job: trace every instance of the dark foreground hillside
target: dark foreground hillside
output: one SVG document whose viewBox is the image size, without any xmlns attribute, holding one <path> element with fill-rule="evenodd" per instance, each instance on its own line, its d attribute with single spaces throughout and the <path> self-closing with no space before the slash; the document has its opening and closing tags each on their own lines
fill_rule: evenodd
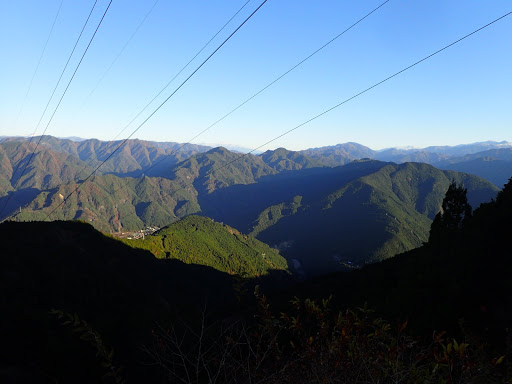
<svg viewBox="0 0 512 384">
<path fill-rule="evenodd" d="M 333 292 L 336 301 L 341 307 L 359 305 L 365 303 L 390 319 L 408 319 L 408 327 L 423 336 L 434 329 L 462 334 L 465 329 L 477 333 L 496 346 L 504 347 L 507 335 L 506 330 L 512 326 L 512 248 L 510 242 L 512 231 L 512 178 L 494 200 L 479 207 L 470 218 L 461 220 L 456 224 L 434 222 L 428 242 L 421 247 L 380 263 L 369 265 L 360 270 L 349 273 L 338 273 L 318 278 L 294 288 L 294 294 L 309 297 L 326 297 Z"/>
<path fill-rule="evenodd" d="M 176 260 L 156 260 L 150 252 L 133 249 L 94 230 L 92 226 L 78 222 L 26 223 L 5 222 L 0 227 L 0 283 L 2 315 L 0 319 L 1 346 L 0 353 L 0 382 L 98 382 L 105 370 L 95 356 L 97 345 L 93 342 L 80 340 L 80 336 L 87 328 L 73 334 L 73 324 L 65 325 L 51 310 L 56 309 L 72 315 L 76 314 L 101 336 L 108 348 L 114 347 L 113 366 L 124 365 L 128 375 L 137 378 L 147 374 L 148 368 L 141 364 L 145 358 L 139 347 L 152 341 L 151 331 L 159 324 L 163 326 L 174 318 L 184 319 L 207 306 L 213 317 L 218 309 L 225 315 L 237 301 L 233 288 L 233 277 L 213 269 L 196 265 L 186 265 Z"/>
</svg>

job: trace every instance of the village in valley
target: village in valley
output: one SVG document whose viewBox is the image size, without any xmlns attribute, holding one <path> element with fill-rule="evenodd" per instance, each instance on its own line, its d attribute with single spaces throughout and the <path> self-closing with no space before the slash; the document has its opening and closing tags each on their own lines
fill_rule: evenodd
<svg viewBox="0 0 512 384">
<path fill-rule="evenodd" d="M 138 239 L 143 238 L 148 235 L 150 235 L 161 229 L 160 227 L 153 226 L 149 226 L 145 228 L 137 231 L 118 232 L 114 233 L 113 232 L 113 236 L 118 238 L 127 239 Z"/>
</svg>

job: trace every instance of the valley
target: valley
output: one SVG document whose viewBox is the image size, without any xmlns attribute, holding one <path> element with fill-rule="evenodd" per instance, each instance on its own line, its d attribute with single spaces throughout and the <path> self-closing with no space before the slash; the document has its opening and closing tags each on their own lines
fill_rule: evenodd
<svg viewBox="0 0 512 384">
<path fill-rule="evenodd" d="M 462 152 L 469 152 L 463 159 L 479 159 L 480 153 L 488 160 L 491 151 L 507 159 L 505 144 L 488 142 L 456 147 L 434 147 L 416 151 L 399 149 L 376 151 L 355 143 L 295 152 L 282 148 L 257 155 L 242 155 L 222 147 L 214 148 L 174 143 L 159 143 L 130 140 L 123 149 L 112 157 L 107 156 L 119 143 L 106 143 L 95 140 L 72 141 L 48 136 L 20 180 L 20 176 L 33 146 L 26 139 L 10 138 L 0 145 L 0 154 L 3 159 L 0 205 L 4 206 L 3 217 L 18 221 L 43 220 L 82 220 L 107 233 L 124 237 L 140 237 L 155 232 L 146 228 L 163 228 L 192 214 L 204 216 L 228 225 L 245 234 L 253 236 L 277 249 L 288 259 L 290 268 L 305 278 L 348 268 L 357 268 L 421 246 L 427 239 L 431 222 L 438 211 L 445 192 L 452 180 L 462 184 L 468 189 L 468 200 L 474 208 L 492 199 L 498 190 L 491 182 L 471 174 L 437 168 L 430 164 L 410 161 L 424 158 L 425 153 L 452 160 L 447 166 L 464 167 L 465 161 L 458 157 Z M 92 177 L 86 177 L 101 159 L 109 159 Z M 393 159 L 398 162 L 383 161 Z"/>
</svg>

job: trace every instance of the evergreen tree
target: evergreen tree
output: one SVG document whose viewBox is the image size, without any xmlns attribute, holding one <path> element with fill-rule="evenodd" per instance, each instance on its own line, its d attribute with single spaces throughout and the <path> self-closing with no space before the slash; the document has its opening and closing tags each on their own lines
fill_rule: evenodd
<svg viewBox="0 0 512 384">
<path fill-rule="evenodd" d="M 453 179 L 443 199 L 441 210 L 436 216 L 431 226 L 429 241 L 429 244 L 434 244 L 452 240 L 461 231 L 465 224 L 472 217 L 472 209 L 467 200 L 467 189 L 461 184 L 457 184 Z"/>
<path fill-rule="evenodd" d="M 506 200 L 511 198 L 509 197 L 512 197 L 512 177 L 511 177 L 508 182 L 508 183 L 504 185 L 503 189 L 499 192 L 496 199 L 498 203 L 502 203 Z"/>
</svg>

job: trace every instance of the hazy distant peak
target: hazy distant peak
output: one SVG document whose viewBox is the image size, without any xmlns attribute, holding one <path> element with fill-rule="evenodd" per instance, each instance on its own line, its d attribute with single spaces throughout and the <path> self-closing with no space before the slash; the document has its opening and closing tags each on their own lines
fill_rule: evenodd
<svg viewBox="0 0 512 384">
<path fill-rule="evenodd" d="M 370 148 L 358 143 L 354 142 L 348 142 L 344 143 L 341 143 L 329 146 L 325 146 L 319 147 L 309 148 L 304 151 L 307 151 L 326 150 L 331 149 L 354 148 L 367 150 L 371 150 Z"/>
<path fill-rule="evenodd" d="M 88 140 L 88 139 L 75 136 L 72 136 L 68 137 L 58 137 L 59 139 L 68 140 L 76 142 L 80 142 L 83 141 Z"/>
<path fill-rule="evenodd" d="M 403 151 L 418 151 L 422 150 L 413 146 L 397 146 L 395 147 L 390 147 L 377 150 L 375 151 L 377 152 L 381 152 L 394 150 Z"/>
<path fill-rule="evenodd" d="M 273 154 L 278 155 L 286 155 L 294 152 L 282 147 L 280 147 L 274 150 L 268 150 L 261 154 L 260 156 L 264 156 Z"/>
<path fill-rule="evenodd" d="M 212 154 L 216 153 L 224 155 L 228 153 L 232 153 L 228 149 L 222 146 L 218 146 L 218 147 L 213 148 L 207 151 L 206 154 Z"/>
</svg>

